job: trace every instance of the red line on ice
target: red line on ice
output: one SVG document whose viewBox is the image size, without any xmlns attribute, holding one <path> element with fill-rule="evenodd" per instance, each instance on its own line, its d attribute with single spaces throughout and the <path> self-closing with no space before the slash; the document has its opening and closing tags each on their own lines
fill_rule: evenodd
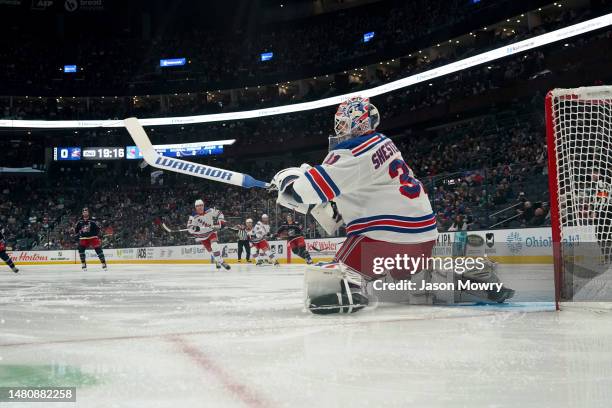
<svg viewBox="0 0 612 408">
<path fill-rule="evenodd" d="M 197 365 L 217 378 L 223 385 L 227 389 L 236 397 L 242 401 L 246 405 L 250 407 L 264 407 L 271 406 L 270 402 L 265 402 L 263 398 L 257 394 L 257 392 L 249 388 L 245 385 L 241 383 L 216 363 L 201 350 L 181 337 L 175 336 L 168 336 L 168 340 L 176 345 L 180 351 L 190 357 Z"/>
</svg>

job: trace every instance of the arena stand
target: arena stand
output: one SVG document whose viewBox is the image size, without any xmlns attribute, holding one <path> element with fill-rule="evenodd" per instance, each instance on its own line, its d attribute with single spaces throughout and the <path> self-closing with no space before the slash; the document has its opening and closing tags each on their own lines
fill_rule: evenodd
<svg viewBox="0 0 612 408">
<path fill-rule="evenodd" d="M 477 67 L 376 98 L 375 102 L 383 114 L 382 131 L 392 137 L 429 192 L 441 231 L 465 226 L 470 229 L 548 225 L 545 142 L 543 135 L 543 97 L 552 79 L 573 86 L 576 77 L 592 79 L 593 84 L 610 78 L 611 53 L 592 51 L 610 48 L 610 30 L 580 37 L 565 44 L 556 44 L 485 66 Z M 28 163 L 47 170 L 47 176 L 2 178 L 4 199 L 0 208 L 0 221 L 7 229 L 13 247 L 22 249 L 34 247 L 67 248 L 74 245 L 70 229 L 82 206 L 93 204 L 92 212 L 105 224 L 107 246 L 188 244 L 187 236 L 167 234 L 158 227 L 162 220 L 181 226 L 190 212 L 193 200 L 199 196 L 223 210 L 235 224 L 267 212 L 277 226 L 283 214 L 266 194 L 188 180 L 175 175 L 164 174 L 164 185 L 151 185 L 148 169 L 142 170 L 133 163 L 118 163 L 102 171 L 89 167 L 43 163 L 44 147 L 68 145 L 76 139 L 82 145 L 124 145 L 132 143 L 125 131 L 101 129 L 44 131 L 35 130 L 11 131 L 17 137 L 0 139 L 0 147 L 9 152 L 2 164 L 10 167 Z M 155 143 L 183 142 L 233 138 L 238 140 L 223 159 L 207 159 L 206 163 L 236 167 L 260 179 L 270 179 L 277 169 L 303 162 L 319 162 L 325 151 L 333 107 L 314 111 L 250 120 L 150 129 Z M 0 97 L 0 119 L 44 118 L 51 119 L 121 118 L 131 115 L 150 117 L 195 114 L 265 106 L 327 96 L 347 89 L 337 86 L 323 89 L 315 83 L 305 95 L 292 94 L 290 86 L 264 97 L 256 91 L 237 93 L 237 100 L 227 101 L 228 90 L 219 93 L 171 94 L 158 96 L 76 97 Z M 372 78 L 358 73 L 349 90 L 356 90 L 415 73 L 504 44 L 508 44 L 605 11 L 611 2 L 603 1 L 601 9 L 554 10 L 546 14 L 539 25 L 505 32 L 502 21 L 476 42 L 444 47 L 431 58 L 417 58 L 376 71 Z M 322 234 L 310 218 L 305 221 L 309 236 Z M 63 193 L 51 193 L 61 183 Z M 189 41 L 202 45 L 197 35 Z M 233 240 L 229 233 L 221 238 Z"/>
<path fill-rule="evenodd" d="M 64 24 L 64 31 L 53 37 L 56 27 L 49 26 L 49 38 L 32 37 L 20 31 L 22 47 L 40 56 L 41 63 L 32 64 L 28 55 L 9 46 L 0 47 L 13 52 L 0 52 L 0 63 L 6 61 L 8 69 L 1 74 L 7 87 L 13 85 L 23 90 L 25 84 L 40 92 L 40 84 L 45 85 L 42 91 L 67 90 L 88 95 L 100 93 L 91 90 L 100 90 L 119 95 L 128 88 L 146 90 L 143 94 L 170 93 L 188 87 L 216 89 L 273 83 L 340 71 L 377 62 L 381 56 L 392 58 L 407 54 L 415 46 L 424 47 L 525 12 L 525 7 L 510 1 L 489 1 L 479 5 L 460 0 L 446 1 L 420 1 L 407 2 L 392 0 L 301 19 L 268 23 L 255 28 L 225 27 L 215 30 L 202 30 L 198 21 L 188 14 L 182 15 L 180 31 L 168 27 L 150 32 L 139 26 L 128 25 L 120 37 L 100 39 L 79 28 L 94 26 L 99 23 L 94 17 Z M 163 72 L 155 69 L 160 59 L 173 56 L 178 49 L 189 59 L 189 65 L 178 70 Z M 83 70 L 78 73 L 78 81 L 64 80 L 57 70 L 66 58 L 79 62 Z M 275 58 L 266 65 L 258 61 L 259 53 L 274 50 Z M 78 31 L 82 45 L 76 50 L 69 39 L 72 31 Z M 362 37 L 365 29 L 375 32 L 375 40 L 364 44 Z M 547 1 L 530 1 L 528 6 L 534 9 L 551 3 Z M 5 30 L 15 36 L 16 30 L 9 21 Z M 239 45 L 226 48 L 228 41 Z M 267 18 L 265 14 L 258 17 L 263 20 Z"/>
<path fill-rule="evenodd" d="M 49 119 L 95 119 L 131 116 L 148 117 L 222 112 L 263 107 L 314 99 L 369 87 L 429 69 L 497 47 L 506 45 L 612 11 L 612 1 L 602 0 L 599 7 L 576 6 L 563 9 L 547 2 L 539 9 L 533 4 L 530 12 L 516 10 L 515 6 L 507 7 L 502 14 L 487 14 L 489 19 L 498 15 L 498 20 L 486 21 L 488 27 L 451 24 L 452 30 L 441 30 L 439 37 L 424 37 L 422 42 L 403 36 L 412 31 L 410 19 L 399 20 L 403 28 L 395 28 L 392 33 L 380 32 L 376 42 L 358 45 L 359 51 L 340 41 L 349 29 L 337 24 L 334 29 L 317 29 L 301 31 L 294 26 L 275 33 L 271 37 L 284 41 L 298 36 L 300 44 L 321 43 L 319 30 L 334 38 L 324 48 L 291 57 L 281 49 L 302 50 L 304 47 L 291 47 L 291 41 L 275 50 L 279 56 L 272 66 L 258 63 L 251 53 L 239 52 L 233 47 L 223 47 L 227 52 L 236 53 L 238 58 L 248 55 L 251 68 L 241 68 L 240 62 L 224 56 L 202 58 L 207 67 L 184 72 L 166 83 L 163 76 L 153 76 L 147 83 L 157 86 L 164 83 L 172 89 L 130 89 L 114 90 L 111 83 L 143 83 L 136 73 L 126 73 L 131 69 L 157 66 L 159 58 L 167 57 L 169 52 L 159 51 L 155 47 L 168 47 L 187 51 L 192 47 L 196 53 L 209 52 L 210 35 L 186 36 L 187 46 L 183 46 L 180 39 L 166 38 L 154 41 L 152 52 L 150 41 L 135 48 L 146 48 L 148 63 L 131 64 L 138 54 L 127 39 L 123 43 L 93 44 L 78 50 L 83 57 L 63 56 L 92 64 L 85 77 L 67 77 L 56 68 L 62 65 L 59 61 L 50 67 L 39 62 L 53 60 L 42 58 L 38 61 L 16 58 L 9 52 L 12 48 L 7 46 L 4 63 L 7 68 L 3 92 L 10 92 L 10 83 L 17 83 L 14 94 L 0 95 L 0 116 L 16 119 L 36 119 L 47 113 Z M 199 72 L 213 72 L 223 68 L 239 78 L 223 83 L 195 79 Z M 356 60 L 327 67 L 317 60 L 333 61 L 345 55 L 355 55 L 366 48 L 371 60 Z M 507 79 L 514 79 L 524 65 L 530 71 L 530 61 L 541 62 L 542 55 L 535 53 L 526 61 L 516 60 L 514 70 L 505 73 Z M 301 67 L 314 58 L 317 70 L 307 75 L 303 70 L 293 74 L 283 71 L 282 65 Z M 41 55 L 56 49 L 37 38 L 30 40 L 29 45 L 43 48 Z M 277 71 L 274 78 L 260 77 L 250 72 L 264 67 Z M 407 12 L 405 3 L 395 15 L 407 14 L 413 18 L 424 18 L 425 14 Z M 441 4 L 449 8 L 448 2 L 427 2 L 425 9 L 439 9 Z M 124 69 L 103 69 L 109 64 L 115 65 L 117 61 L 125 62 Z M 326 53 L 340 46 L 350 47 L 346 52 L 332 52 L 333 56 Z M 475 88 L 481 92 L 490 86 L 486 80 Z M 570 47 L 580 47 L 583 38 L 568 43 Z M 302 23 L 308 27 L 318 27 L 315 20 Z M 343 15 L 342 22 L 350 27 L 352 22 Z M 128 55 L 116 54 L 125 49 L 131 49 Z M 437 18 L 439 11 L 432 11 L 432 20 Z M 52 83 L 60 87 L 59 91 L 49 87 Z M 506 2 L 489 2 L 490 7 Z M 434 26 L 443 29 L 438 18 Z M 88 97 L 80 97 L 84 88 Z M 473 14 L 469 21 L 479 21 Z M 387 31 L 396 25 L 385 25 Z M 256 49 L 263 50 L 267 46 L 261 45 Z M 42 76 L 39 80 L 33 69 Z M 266 39 L 261 42 L 271 47 Z M 218 45 L 225 42 L 215 40 Z M 194 57 L 193 64 L 199 59 Z"/>
<path fill-rule="evenodd" d="M 135 163 L 126 163 L 111 169 L 98 170 L 67 165 L 54 165 L 47 176 L 39 176 L 27 180 L 22 177 L 5 178 L 4 200 L 0 211 L 0 223 L 6 225 L 16 247 L 23 249 L 32 247 L 69 248 L 74 246 L 71 229 L 82 206 L 90 206 L 94 215 L 103 222 L 107 235 L 106 245 L 117 247 L 131 245 L 154 246 L 190 243 L 190 239 L 184 234 L 168 234 L 159 227 L 162 220 L 172 225 L 183 225 L 196 198 L 203 197 L 208 203 L 222 209 L 231 223 L 243 223 L 246 217 L 257 218 L 263 213 L 271 214 L 273 226 L 278 225 L 283 213 L 266 192 L 236 188 L 190 180 L 177 174 L 165 173 L 161 186 L 158 180 L 152 186 L 149 169 L 140 169 Z M 440 229 L 447 230 L 457 216 L 464 216 L 468 229 L 480 229 L 502 222 L 499 226 L 530 226 L 530 219 L 513 219 L 505 223 L 503 218 L 489 216 L 528 198 L 542 206 L 546 196 L 545 151 L 542 138 L 537 129 L 538 116 L 511 123 L 504 122 L 502 117 L 478 119 L 438 130 L 433 138 L 431 132 L 397 138 L 397 144 L 428 190 L 436 212 Z M 270 162 L 259 170 L 245 162 L 246 171 L 262 179 L 269 179 L 282 164 Z M 306 222 L 308 236 L 318 237 L 321 233 L 310 218 Z M 508 219 L 515 215 L 515 210 L 502 215 Z M 223 239 L 234 240 L 232 234 L 226 234 Z"/>
</svg>

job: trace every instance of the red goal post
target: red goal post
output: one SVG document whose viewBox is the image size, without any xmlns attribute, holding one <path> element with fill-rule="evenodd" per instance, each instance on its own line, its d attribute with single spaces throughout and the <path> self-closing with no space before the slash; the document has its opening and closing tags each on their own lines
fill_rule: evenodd
<svg viewBox="0 0 612 408">
<path fill-rule="evenodd" d="M 555 280 L 555 297 L 558 310 L 561 302 L 583 301 L 588 302 L 612 302 L 612 239 L 612 128 L 612 86 L 599 86 L 570 89 L 554 89 L 547 94 L 545 104 L 551 218 Z"/>
</svg>

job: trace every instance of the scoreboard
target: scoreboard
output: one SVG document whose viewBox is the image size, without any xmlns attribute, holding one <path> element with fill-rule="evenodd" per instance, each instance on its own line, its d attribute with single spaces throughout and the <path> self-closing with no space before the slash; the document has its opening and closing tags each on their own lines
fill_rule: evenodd
<svg viewBox="0 0 612 408">
<path fill-rule="evenodd" d="M 53 147 L 53 161 L 69 161 L 90 160 L 94 161 L 109 160 L 138 159 L 144 159 L 141 153 L 137 146 L 108 146 L 104 147 Z M 221 144 L 201 143 L 197 143 L 178 145 L 167 145 L 153 146 L 160 155 L 168 157 L 190 157 L 216 155 L 224 154 L 224 140 Z"/>
</svg>

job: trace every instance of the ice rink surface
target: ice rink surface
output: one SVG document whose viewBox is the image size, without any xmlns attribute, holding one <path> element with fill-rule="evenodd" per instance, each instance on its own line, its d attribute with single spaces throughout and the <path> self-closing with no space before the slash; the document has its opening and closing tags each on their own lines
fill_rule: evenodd
<svg viewBox="0 0 612 408">
<path fill-rule="evenodd" d="M 555 313 L 551 303 L 516 302 L 510 305 L 437 307 L 385 305 L 348 316 L 314 316 L 302 310 L 302 266 L 262 267 L 234 265 L 231 271 L 216 272 L 211 265 L 111 265 L 106 273 L 95 264 L 85 273 L 72 266 L 24 266 L 19 276 L 0 268 L 0 386 L 78 386 L 77 403 L 0 403 L 0 407 L 218 407 L 556 407 L 612 407 L 612 312 L 595 309 L 570 309 Z M 499 275 L 545 292 L 552 284 L 549 267 L 505 266 Z"/>
</svg>

